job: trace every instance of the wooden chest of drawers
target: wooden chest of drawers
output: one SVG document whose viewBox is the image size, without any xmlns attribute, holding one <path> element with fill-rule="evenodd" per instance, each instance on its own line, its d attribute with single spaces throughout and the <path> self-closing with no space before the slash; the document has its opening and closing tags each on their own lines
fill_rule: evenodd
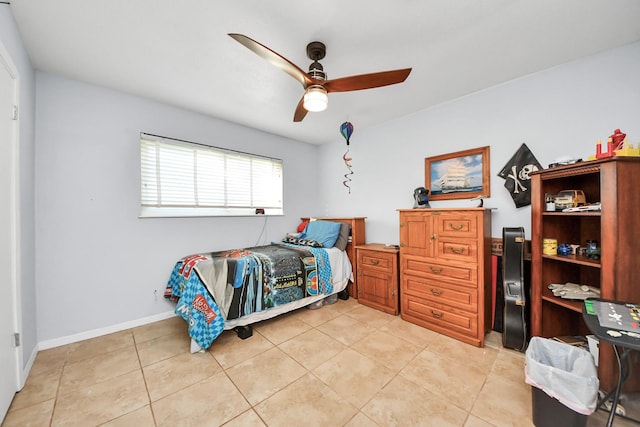
<svg viewBox="0 0 640 427">
<path fill-rule="evenodd" d="M 403 319 L 480 347 L 484 346 L 484 336 L 490 327 L 490 301 L 491 293 L 489 289 L 491 276 L 490 261 L 490 251 L 491 215 L 490 210 L 481 208 L 463 209 L 422 209 L 400 210 L 400 275 L 401 315 Z"/>
</svg>

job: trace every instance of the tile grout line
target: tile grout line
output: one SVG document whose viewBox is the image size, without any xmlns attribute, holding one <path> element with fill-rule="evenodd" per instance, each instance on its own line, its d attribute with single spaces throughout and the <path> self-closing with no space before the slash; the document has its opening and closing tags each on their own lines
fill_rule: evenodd
<svg viewBox="0 0 640 427">
<path fill-rule="evenodd" d="M 54 399 L 54 404 L 51 413 L 49 422 L 49 426 L 52 427 L 53 425 L 53 421 L 58 403 L 59 396 L 62 379 L 64 371 L 68 362 L 69 353 L 68 355 L 69 348 L 65 348 L 65 356 L 63 365 L 59 375 L 58 382 Z"/>
<path fill-rule="evenodd" d="M 154 425 L 157 427 L 157 422 L 155 413 L 153 407 L 149 389 L 146 376 L 144 373 L 144 369 L 142 365 L 142 361 L 140 360 L 140 356 L 139 352 L 138 345 L 135 334 L 131 328 L 135 350 L 141 374 L 144 382 L 148 400 L 149 407 Z M 125 415 L 127 414 L 122 414 Z"/>
</svg>

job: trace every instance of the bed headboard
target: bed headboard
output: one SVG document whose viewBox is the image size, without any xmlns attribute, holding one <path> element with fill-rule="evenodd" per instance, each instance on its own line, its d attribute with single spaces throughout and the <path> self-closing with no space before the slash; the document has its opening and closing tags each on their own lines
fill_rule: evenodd
<svg viewBox="0 0 640 427">
<path fill-rule="evenodd" d="M 367 243 L 366 242 L 365 229 L 365 223 L 366 217 L 312 217 L 317 219 L 343 223 L 351 225 L 351 234 L 349 242 L 345 250 L 349 258 L 353 268 L 354 281 L 349 286 L 349 295 L 353 298 L 357 298 L 357 260 L 355 246 Z M 301 221 L 309 221 L 310 217 L 302 217 Z"/>
</svg>

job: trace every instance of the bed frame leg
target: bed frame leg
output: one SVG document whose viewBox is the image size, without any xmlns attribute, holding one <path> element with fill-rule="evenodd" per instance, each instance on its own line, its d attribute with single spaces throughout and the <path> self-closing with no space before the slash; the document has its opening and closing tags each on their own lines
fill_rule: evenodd
<svg viewBox="0 0 640 427">
<path fill-rule="evenodd" d="M 234 328 L 234 330 L 239 338 L 244 340 L 252 336 L 253 332 L 253 329 L 251 325 L 247 325 L 243 326 L 238 326 Z"/>
</svg>

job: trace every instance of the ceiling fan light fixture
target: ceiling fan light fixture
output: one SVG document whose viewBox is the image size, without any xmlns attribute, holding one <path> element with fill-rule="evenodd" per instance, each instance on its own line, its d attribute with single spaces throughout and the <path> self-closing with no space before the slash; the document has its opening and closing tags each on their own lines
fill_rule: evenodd
<svg viewBox="0 0 640 427">
<path fill-rule="evenodd" d="M 228 35 L 247 48 L 294 78 L 305 88 L 304 97 L 297 103 L 293 118 L 294 123 L 302 121 L 308 112 L 317 112 L 325 110 L 328 105 L 328 92 L 348 92 L 381 87 L 401 83 L 405 81 L 412 69 L 408 68 L 349 76 L 331 80 L 327 80 L 327 75 L 319 61 L 325 57 L 327 47 L 321 42 L 315 41 L 307 44 L 307 57 L 313 61 L 309 68 L 309 73 L 305 72 L 296 65 L 281 55 L 264 45 L 244 35 L 230 32 Z"/>
<path fill-rule="evenodd" d="M 320 85 L 310 85 L 306 90 L 303 99 L 303 105 L 306 110 L 310 112 L 318 112 L 323 111 L 327 108 L 328 104 L 328 97 L 326 89 Z"/>
</svg>

